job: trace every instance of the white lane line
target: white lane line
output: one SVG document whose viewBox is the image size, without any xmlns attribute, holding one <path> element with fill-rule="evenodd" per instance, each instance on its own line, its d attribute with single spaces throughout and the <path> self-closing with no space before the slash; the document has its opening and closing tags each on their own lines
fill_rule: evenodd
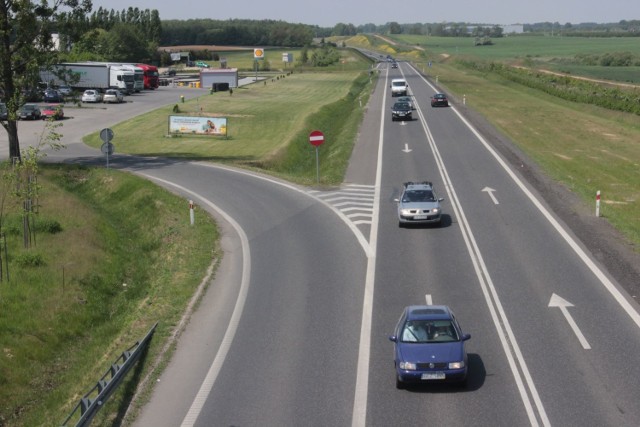
<svg viewBox="0 0 640 427">
<path fill-rule="evenodd" d="M 370 229 L 369 246 L 370 250 L 367 254 L 367 268 L 363 301 L 363 306 L 358 357 L 355 392 L 352 415 L 352 427 L 366 427 L 368 386 L 371 344 L 371 339 L 375 274 L 379 220 L 379 212 L 382 170 L 385 114 L 386 89 L 382 98 L 382 102 L 377 161 L 375 191 L 373 204 L 374 208 Z M 384 81 L 388 78 L 389 70 L 387 70 Z"/>
<path fill-rule="evenodd" d="M 199 200 L 215 211 L 234 227 L 239 236 L 241 243 L 243 258 L 241 283 L 239 293 L 230 321 L 217 353 L 190 407 L 181 424 L 181 427 L 190 427 L 194 425 L 212 389 L 218 375 L 226 358 L 236 333 L 239 322 L 245 305 L 250 283 L 251 259 L 249 243 L 246 235 L 238 223 L 230 216 L 216 205 L 202 196 L 175 183 L 145 174 L 140 174 L 151 180 L 156 181 L 175 188 L 195 199 Z"/>
<path fill-rule="evenodd" d="M 426 305 L 433 305 L 432 296 L 430 294 L 426 294 L 425 297 L 426 301 Z"/>
<path fill-rule="evenodd" d="M 508 166 L 497 153 L 464 117 L 454 107 L 453 110 L 498 162 L 516 184 L 530 200 L 574 251 L 583 262 L 592 272 L 623 309 L 628 314 L 638 327 L 640 327 L 640 314 L 624 296 L 578 244 L 524 184 Z"/>
<path fill-rule="evenodd" d="M 538 417 L 543 426 L 550 426 L 550 422 L 516 339 L 500 300 L 470 226 L 457 195 L 437 146 L 419 106 L 416 106 L 420 120 L 426 133 L 428 142 L 450 198 L 452 206 L 457 217 L 461 232 L 466 245 L 494 324 L 513 375 L 531 425 L 535 427 L 539 425 Z M 426 84 L 435 90 L 432 85 L 422 77 Z M 535 405 L 536 414 L 531 399 Z M 469 124 L 463 119 L 464 123 Z"/>
</svg>

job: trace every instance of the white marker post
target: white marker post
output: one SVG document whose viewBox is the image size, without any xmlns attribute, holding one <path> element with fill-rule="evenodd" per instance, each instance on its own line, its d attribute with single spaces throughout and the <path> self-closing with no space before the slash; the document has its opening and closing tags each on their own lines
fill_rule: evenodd
<svg viewBox="0 0 640 427">
<path fill-rule="evenodd" d="M 596 217 L 599 217 L 600 215 L 600 190 L 598 190 L 596 194 Z"/>
<path fill-rule="evenodd" d="M 190 225 L 193 226 L 195 222 L 194 208 L 194 204 L 193 200 L 189 200 L 189 205 L 190 221 Z"/>
</svg>

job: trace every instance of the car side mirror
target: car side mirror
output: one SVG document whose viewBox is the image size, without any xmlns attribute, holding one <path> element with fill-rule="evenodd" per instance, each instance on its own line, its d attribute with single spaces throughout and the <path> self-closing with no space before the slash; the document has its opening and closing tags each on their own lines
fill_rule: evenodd
<svg viewBox="0 0 640 427">
<path fill-rule="evenodd" d="M 440 202 L 444 201 L 444 198 L 438 198 L 439 203 Z"/>
<path fill-rule="evenodd" d="M 400 201 L 400 199 L 396 198 L 393 200 L 397 203 L 401 202 Z"/>
<path fill-rule="evenodd" d="M 393 336 L 389 336 L 389 340 L 393 342 L 397 342 L 397 338 L 394 334 Z"/>
<path fill-rule="evenodd" d="M 463 342 L 464 341 L 468 340 L 472 337 L 471 336 L 470 334 L 463 334 L 461 338 Z"/>
</svg>

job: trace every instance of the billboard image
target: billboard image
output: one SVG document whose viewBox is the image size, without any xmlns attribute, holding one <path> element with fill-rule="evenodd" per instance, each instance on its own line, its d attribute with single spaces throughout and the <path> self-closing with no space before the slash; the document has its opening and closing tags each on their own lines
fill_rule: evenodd
<svg viewBox="0 0 640 427">
<path fill-rule="evenodd" d="M 227 136 L 227 117 L 201 117 L 179 116 L 173 116 L 173 115 L 169 117 L 169 134 L 209 135 L 220 136 Z"/>
</svg>

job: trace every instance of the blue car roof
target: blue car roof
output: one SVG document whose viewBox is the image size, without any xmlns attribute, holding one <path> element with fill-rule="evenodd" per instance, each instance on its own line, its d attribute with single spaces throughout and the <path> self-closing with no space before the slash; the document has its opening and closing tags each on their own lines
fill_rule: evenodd
<svg viewBox="0 0 640 427">
<path fill-rule="evenodd" d="M 407 320 L 445 320 L 452 319 L 451 311 L 448 306 L 440 305 L 431 305 L 427 306 L 410 306 L 406 308 L 407 312 Z"/>
</svg>

